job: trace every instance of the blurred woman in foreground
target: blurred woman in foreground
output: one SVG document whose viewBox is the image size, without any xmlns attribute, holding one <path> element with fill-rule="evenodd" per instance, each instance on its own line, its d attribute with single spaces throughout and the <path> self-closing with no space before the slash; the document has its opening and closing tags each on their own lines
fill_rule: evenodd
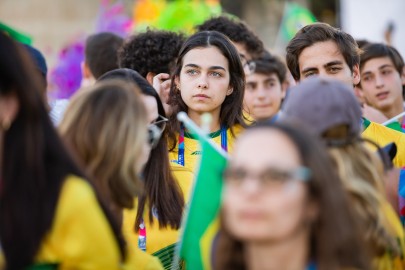
<svg viewBox="0 0 405 270">
<path fill-rule="evenodd" d="M 348 268 L 357 269 L 369 269 L 368 261 L 353 218 L 349 208 L 347 197 L 340 181 L 334 172 L 330 159 L 319 143 L 302 131 L 287 126 L 262 124 L 254 127 L 245 132 L 236 143 L 234 155 L 224 175 L 225 182 L 222 224 L 218 246 L 215 269 L 310 269 L 335 270 Z"/>
</svg>

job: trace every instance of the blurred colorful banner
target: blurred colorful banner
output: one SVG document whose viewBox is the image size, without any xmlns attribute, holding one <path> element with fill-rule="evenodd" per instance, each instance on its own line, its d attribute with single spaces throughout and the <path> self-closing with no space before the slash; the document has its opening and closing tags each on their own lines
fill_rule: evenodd
<svg viewBox="0 0 405 270">
<path fill-rule="evenodd" d="M 283 16 L 280 28 L 282 35 L 283 39 L 287 42 L 292 39 L 297 32 L 304 26 L 316 22 L 316 19 L 312 13 L 307 9 L 295 3 L 286 2 Z"/>
<path fill-rule="evenodd" d="M 135 31 L 143 31 L 148 27 L 165 30 L 180 31 L 187 33 L 191 33 L 195 25 L 201 24 L 203 22 L 208 18 L 212 16 L 219 15 L 221 12 L 220 0 L 174 0 L 170 1 L 164 0 L 139 0 L 135 2 L 133 13 L 133 18 L 135 25 Z"/>
<path fill-rule="evenodd" d="M 49 83 L 48 96 L 50 100 L 61 99 L 68 99 L 81 87 L 82 77 L 81 64 L 84 59 L 84 51 L 86 36 L 82 35 L 78 35 L 72 38 L 66 46 L 64 46 L 58 54 L 58 59 L 56 64 L 49 73 L 48 80 Z M 95 28 L 93 33 L 110 32 L 114 33 L 122 37 L 125 37 L 132 32 L 133 25 L 133 21 L 131 17 L 126 14 L 125 7 L 122 0 L 113 1 L 111 0 L 101 0 L 99 9 L 95 23 Z"/>
</svg>

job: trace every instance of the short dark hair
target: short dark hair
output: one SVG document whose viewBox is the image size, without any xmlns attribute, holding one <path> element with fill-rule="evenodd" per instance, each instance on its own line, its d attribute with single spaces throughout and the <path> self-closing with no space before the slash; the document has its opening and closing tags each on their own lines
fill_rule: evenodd
<svg viewBox="0 0 405 270">
<path fill-rule="evenodd" d="M 232 127 L 237 124 L 245 126 L 245 124 L 242 113 L 242 108 L 245 84 L 245 76 L 242 64 L 238 52 L 229 39 L 224 35 L 216 31 L 202 31 L 193 35 L 185 42 L 180 51 L 176 64 L 175 70 L 172 77 L 169 99 L 169 103 L 174 110 L 169 118 L 169 123 L 168 127 L 169 133 L 169 149 L 171 150 L 175 148 L 177 143 L 176 134 L 180 129 L 180 123 L 177 118 L 177 113 L 188 110 L 187 106 L 182 99 L 181 94 L 176 88 L 175 77 L 179 77 L 183 66 L 183 59 L 188 52 L 197 48 L 201 48 L 216 47 L 228 61 L 230 80 L 229 84 L 233 88 L 233 92 L 225 98 L 224 102 L 221 104 L 220 119 L 220 123 L 228 128 L 230 128 L 232 133 Z"/>
<path fill-rule="evenodd" d="M 170 74 L 179 51 L 185 39 L 184 34 L 167 31 L 153 30 L 148 29 L 146 32 L 135 35 L 131 37 L 127 40 L 119 51 L 118 58 L 120 68 L 127 68 L 135 70 L 144 77 L 150 72 L 157 74 L 162 73 L 168 73 Z"/>
<path fill-rule="evenodd" d="M 369 43 L 363 47 L 363 52 L 360 57 L 360 71 L 366 62 L 372 59 L 382 57 L 389 57 L 394 65 L 395 69 L 400 73 L 398 74 L 402 74 L 404 66 L 404 62 L 403 58 L 397 49 L 389 45 L 384 44 L 380 43 Z"/>
<path fill-rule="evenodd" d="M 251 61 L 254 65 L 254 71 L 253 73 L 263 74 L 264 75 L 268 75 L 275 74 L 277 77 L 280 83 L 283 83 L 286 79 L 287 70 L 286 66 L 281 60 L 278 56 L 271 54 L 267 52 L 260 57 Z"/>
<path fill-rule="evenodd" d="M 92 74 L 96 79 L 105 73 L 111 70 L 118 68 L 117 52 L 124 40 L 119 36 L 115 34 L 108 32 L 101 33 L 95 34 L 89 36 L 86 41 L 85 48 L 85 60 Z"/>
<path fill-rule="evenodd" d="M 286 49 L 286 59 L 287 65 L 294 79 L 298 81 L 300 78 L 299 64 L 298 60 L 300 55 L 304 49 L 313 45 L 319 42 L 334 41 L 337 45 L 351 71 L 353 71 L 353 66 L 360 64 L 360 51 L 356 42 L 351 35 L 339 29 L 333 27 L 326 23 L 315 23 L 302 27 L 289 43 Z"/>
<path fill-rule="evenodd" d="M 264 50 L 264 46 L 261 40 L 249 27 L 246 23 L 240 20 L 233 19 L 225 16 L 221 16 L 217 17 L 214 17 L 207 20 L 202 24 L 197 26 L 197 31 L 217 31 L 227 36 L 231 41 L 245 45 L 246 49 L 253 57 L 257 57 L 262 54 Z"/>
</svg>

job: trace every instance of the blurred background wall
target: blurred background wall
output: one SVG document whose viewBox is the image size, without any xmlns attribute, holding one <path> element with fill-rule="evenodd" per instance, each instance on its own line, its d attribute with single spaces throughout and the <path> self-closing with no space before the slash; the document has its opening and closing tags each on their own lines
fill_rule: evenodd
<svg viewBox="0 0 405 270">
<path fill-rule="evenodd" d="M 402 13 L 405 9 L 405 0 L 296 0 L 292 1 L 274 0 L 204 0 L 208 2 L 220 2 L 223 11 L 233 14 L 245 20 L 264 42 L 267 47 L 273 49 L 277 43 L 280 26 L 286 3 L 297 3 L 312 12 L 318 21 L 326 22 L 334 26 L 341 27 L 350 33 L 356 38 L 368 39 L 372 41 L 386 42 L 388 38 L 405 56 L 405 17 Z M 117 1 L 111 0 L 0 0 L 0 21 L 20 31 L 29 35 L 33 38 L 33 45 L 41 50 L 45 55 L 50 67 L 55 64 L 57 56 L 61 49 L 72 41 L 81 37 L 85 37 L 95 31 L 96 18 L 100 10 L 100 3 L 112 3 Z M 126 12 L 131 19 L 134 15 L 134 5 L 143 0 L 119 0 L 123 5 Z M 279 52 L 283 53 L 283 48 L 279 48 Z"/>
</svg>

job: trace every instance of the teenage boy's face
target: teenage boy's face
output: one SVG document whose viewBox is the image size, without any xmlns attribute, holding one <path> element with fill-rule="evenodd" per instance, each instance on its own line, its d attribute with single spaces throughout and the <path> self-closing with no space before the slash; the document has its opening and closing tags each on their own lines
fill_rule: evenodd
<svg viewBox="0 0 405 270">
<path fill-rule="evenodd" d="M 373 107 L 381 111 L 389 110 L 392 106 L 398 103 L 401 108 L 403 102 L 402 93 L 402 87 L 405 82 L 405 76 L 397 71 L 392 61 L 389 57 L 379 57 L 368 60 L 363 66 L 361 73 L 361 88 L 367 102 Z"/>
<path fill-rule="evenodd" d="M 322 42 L 318 42 L 304 49 L 298 57 L 300 76 L 300 81 L 312 76 L 321 76 L 330 77 L 341 81 L 351 86 L 358 84 L 360 80 L 358 66 L 353 66 L 353 73 L 350 69 L 338 47 L 334 41 L 326 41 Z"/>
<path fill-rule="evenodd" d="M 266 74 L 254 73 L 246 76 L 246 85 L 244 97 L 244 108 L 250 115 L 253 119 L 258 120 L 262 120 L 270 118 L 274 116 L 280 110 L 281 102 L 285 95 L 285 92 L 276 74 Z"/>
</svg>

